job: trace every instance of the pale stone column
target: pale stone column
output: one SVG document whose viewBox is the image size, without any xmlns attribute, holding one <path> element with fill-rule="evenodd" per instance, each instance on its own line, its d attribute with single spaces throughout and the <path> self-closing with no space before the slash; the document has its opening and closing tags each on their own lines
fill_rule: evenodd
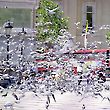
<svg viewBox="0 0 110 110">
<path fill-rule="evenodd" d="M 70 24 L 70 29 L 69 29 L 72 35 L 75 36 L 76 36 L 76 28 L 75 23 L 76 23 L 78 18 L 77 17 L 77 1 L 79 0 L 68 0 L 70 1 L 69 4 L 68 8 L 69 12 L 68 11 L 70 19 L 68 20 L 70 20 L 69 24 L 70 22 L 69 26 Z"/>
<path fill-rule="evenodd" d="M 75 28 L 74 24 L 77 20 L 77 0 L 63 0 L 62 3 L 64 8 L 62 9 L 64 9 L 64 13 L 65 17 L 69 17 L 69 32 L 74 36 L 76 36 L 76 26 Z"/>
<path fill-rule="evenodd" d="M 35 13 L 35 9 L 34 7 L 31 11 L 31 28 L 35 28 L 35 16 L 36 18 Z"/>
<path fill-rule="evenodd" d="M 40 0 L 36 0 L 35 5 L 32 9 L 31 16 L 31 28 L 35 28 L 36 16 L 36 11 L 38 7 Z"/>
</svg>

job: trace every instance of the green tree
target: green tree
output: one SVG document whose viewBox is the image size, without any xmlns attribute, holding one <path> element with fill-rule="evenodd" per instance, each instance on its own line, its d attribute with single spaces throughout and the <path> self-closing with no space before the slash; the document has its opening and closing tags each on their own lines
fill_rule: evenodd
<svg viewBox="0 0 110 110">
<path fill-rule="evenodd" d="M 36 21 L 37 39 L 38 40 L 43 42 L 48 41 L 52 43 L 57 39 L 58 35 L 60 35 L 60 30 L 63 29 L 68 29 L 68 19 L 63 16 L 63 13 L 60 8 L 58 4 L 53 0 L 40 0 L 38 9 L 36 11 Z"/>
<path fill-rule="evenodd" d="M 109 46 L 110 46 L 110 32 L 107 32 L 106 34 L 106 38 Z"/>
</svg>

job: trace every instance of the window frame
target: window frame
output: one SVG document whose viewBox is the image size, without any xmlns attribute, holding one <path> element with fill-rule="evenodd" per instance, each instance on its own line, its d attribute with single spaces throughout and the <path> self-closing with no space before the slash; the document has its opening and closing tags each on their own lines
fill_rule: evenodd
<svg viewBox="0 0 110 110">
<path fill-rule="evenodd" d="M 96 19 L 95 21 L 96 17 L 96 3 L 94 2 L 84 2 L 82 8 L 82 28 L 83 32 L 86 26 L 87 14 L 88 13 L 92 13 L 92 27 L 87 27 L 91 30 L 93 30 L 95 27 L 95 23 Z M 92 12 L 87 12 L 87 6 L 92 6 Z"/>
</svg>

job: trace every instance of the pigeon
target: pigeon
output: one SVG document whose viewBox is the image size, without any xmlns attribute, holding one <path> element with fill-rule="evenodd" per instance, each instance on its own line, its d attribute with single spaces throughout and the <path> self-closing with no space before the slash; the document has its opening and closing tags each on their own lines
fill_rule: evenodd
<svg viewBox="0 0 110 110">
<path fill-rule="evenodd" d="M 18 96 L 14 93 L 12 94 L 16 100 L 19 100 Z"/>
<path fill-rule="evenodd" d="M 77 26 L 81 23 L 79 22 L 75 23 L 73 23 Z"/>
<path fill-rule="evenodd" d="M 55 102 L 56 102 L 55 96 L 52 92 L 51 94 L 52 96 Z"/>
<path fill-rule="evenodd" d="M 48 110 L 49 104 L 48 100 L 47 102 L 46 100 L 46 109 Z"/>
<path fill-rule="evenodd" d="M 12 110 L 13 110 L 13 103 L 8 102 L 4 104 L 4 106 L 6 109 L 9 108 Z"/>
<path fill-rule="evenodd" d="M 6 97 L 8 95 L 8 91 L 7 93 L 2 95 L 2 97 Z"/>
<path fill-rule="evenodd" d="M 40 100 L 41 98 L 36 94 L 35 92 L 35 96 L 37 96 Z"/>
<path fill-rule="evenodd" d="M 55 14 L 55 11 L 58 10 L 58 6 L 57 8 L 51 10 L 47 9 L 46 9 L 49 13 L 50 14 Z"/>
<path fill-rule="evenodd" d="M 50 103 L 50 98 L 48 94 L 47 97 L 47 102 Z"/>
<path fill-rule="evenodd" d="M 82 106 L 82 110 L 85 110 L 85 105 L 83 104 Z"/>
<path fill-rule="evenodd" d="M 106 99 L 110 102 L 110 98 L 108 97 L 103 97 L 103 98 L 102 102 L 105 98 Z"/>
<path fill-rule="evenodd" d="M 3 90 L 0 90 L 0 93 L 3 93 Z"/>
<path fill-rule="evenodd" d="M 98 92 L 94 92 L 94 95 L 99 96 L 102 98 L 104 97 Z"/>
</svg>

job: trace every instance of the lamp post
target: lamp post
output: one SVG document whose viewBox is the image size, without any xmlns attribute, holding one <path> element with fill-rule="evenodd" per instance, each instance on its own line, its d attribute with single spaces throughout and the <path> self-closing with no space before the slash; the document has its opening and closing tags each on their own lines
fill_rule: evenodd
<svg viewBox="0 0 110 110">
<path fill-rule="evenodd" d="M 84 48 L 87 49 L 87 38 L 88 26 L 88 20 L 86 20 L 86 27 L 84 39 Z"/>
<path fill-rule="evenodd" d="M 7 40 L 7 50 L 6 48 L 7 52 L 7 63 L 9 66 L 10 53 L 9 55 L 10 47 L 10 39 L 11 35 L 10 36 L 11 32 L 11 31 L 13 27 L 11 24 L 13 24 L 8 20 L 5 24 L 4 29 L 5 27 L 5 32 Z"/>
<path fill-rule="evenodd" d="M 110 63 L 109 58 L 109 49 L 107 49 L 106 54 L 106 66 L 109 67 L 109 61 Z"/>
<path fill-rule="evenodd" d="M 27 34 L 24 28 L 25 27 L 23 27 L 21 32 L 19 32 L 20 38 L 20 45 L 21 43 L 20 52 L 20 58 L 19 67 L 21 63 L 22 66 L 23 61 L 24 53 L 23 55 L 24 47 L 24 36 Z"/>
</svg>

